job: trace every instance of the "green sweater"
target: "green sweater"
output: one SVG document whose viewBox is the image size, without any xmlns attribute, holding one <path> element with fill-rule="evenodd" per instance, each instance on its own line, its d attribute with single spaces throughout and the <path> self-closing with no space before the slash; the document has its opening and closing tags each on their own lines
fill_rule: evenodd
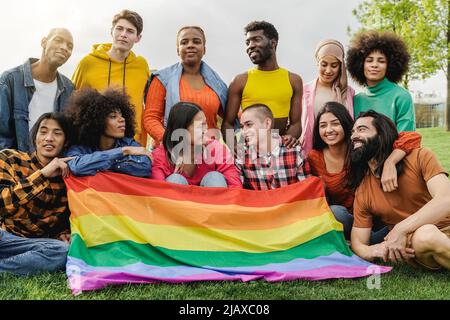
<svg viewBox="0 0 450 320">
<path fill-rule="evenodd" d="M 377 112 L 385 115 L 394 121 L 399 132 L 406 131 L 415 131 L 415 114 L 413 101 L 409 92 L 405 89 L 385 78 L 384 80 L 375 86 L 371 87 L 366 87 L 366 92 L 357 94 L 354 98 L 354 110 L 355 118 L 358 117 L 359 113 L 372 109 Z"/>
</svg>

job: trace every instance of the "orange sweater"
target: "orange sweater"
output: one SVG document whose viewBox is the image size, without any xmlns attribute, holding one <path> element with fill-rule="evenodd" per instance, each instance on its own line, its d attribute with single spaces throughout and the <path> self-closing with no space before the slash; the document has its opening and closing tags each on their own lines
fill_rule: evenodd
<svg viewBox="0 0 450 320">
<path fill-rule="evenodd" d="M 165 88 L 159 79 L 155 78 L 151 83 L 146 100 L 146 106 L 144 114 L 144 127 L 147 132 L 155 141 L 154 145 L 157 146 L 161 143 L 165 130 L 164 125 L 164 118 L 166 89 Z M 180 82 L 180 100 L 182 101 L 195 103 L 201 107 L 206 116 L 208 128 L 217 128 L 217 117 L 220 107 L 220 100 L 216 93 L 208 86 L 206 85 L 200 90 L 193 89 L 182 75 Z"/>
</svg>

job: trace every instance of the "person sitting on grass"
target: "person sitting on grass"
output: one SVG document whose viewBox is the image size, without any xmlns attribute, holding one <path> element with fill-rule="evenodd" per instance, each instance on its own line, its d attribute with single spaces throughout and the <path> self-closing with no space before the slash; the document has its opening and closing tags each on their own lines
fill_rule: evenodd
<svg viewBox="0 0 450 320">
<path fill-rule="evenodd" d="M 233 187 L 242 188 L 241 182 L 235 168 L 233 158 L 226 146 L 213 139 L 208 139 L 206 116 L 200 107 L 194 103 L 184 102 L 179 102 L 172 107 L 169 116 L 163 138 L 162 144 L 155 149 L 152 154 L 153 158 L 153 179 L 184 185 L 195 185 L 205 187 Z"/>
<path fill-rule="evenodd" d="M 256 104 L 245 108 L 240 119 L 242 130 L 242 134 L 245 141 L 245 145 L 239 144 L 237 148 L 237 154 L 236 165 L 245 189 L 260 190 L 267 190 L 274 189 L 296 183 L 305 179 L 310 175 L 310 170 L 308 162 L 304 159 L 300 145 L 288 149 L 283 139 L 274 128 L 275 120 L 272 112 L 269 107 L 263 104 Z"/>
<path fill-rule="evenodd" d="M 352 250 L 362 258 L 370 261 L 376 258 L 381 258 L 385 261 L 398 262 L 405 262 L 431 270 L 437 270 L 441 268 L 450 269 L 450 183 L 447 173 L 430 150 L 423 148 L 415 149 L 400 162 L 397 166 L 399 174 L 398 181 L 398 189 L 389 193 L 383 192 L 380 181 L 384 162 L 392 151 L 393 142 L 398 138 L 398 133 L 394 122 L 388 117 L 371 110 L 359 115 L 353 127 L 352 136 L 350 183 L 353 187 L 357 187 L 354 205 L 354 221 L 351 238 Z M 390 231 L 382 243 L 370 246 L 369 241 L 373 220 L 377 215 L 389 227 Z"/>
<path fill-rule="evenodd" d="M 5 149 L 0 152 L 0 273 L 6 272 L 18 275 L 29 275 L 44 272 L 54 272 L 65 268 L 70 237 L 69 216 L 68 202 L 64 183 L 62 178 L 68 174 L 67 162 L 71 158 L 60 158 L 69 141 L 69 123 L 62 113 L 44 113 L 37 120 L 31 131 L 32 143 L 35 149 L 31 154 L 11 149 Z"/>
<path fill-rule="evenodd" d="M 354 191 L 348 187 L 350 160 L 351 132 L 354 122 L 347 108 L 338 102 L 329 101 L 320 109 L 316 118 L 313 130 L 313 148 L 308 154 L 307 159 L 311 167 L 312 174 L 321 178 L 325 185 L 327 200 L 336 219 L 343 224 L 345 237 L 349 240 L 353 222 L 353 214 Z M 400 132 L 398 140 L 395 141 L 392 153 L 383 163 L 383 173 L 380 180 L 384 192 L 392 192 L 398 189 L 396 164 L 413 150 L 420 147 L 421 135 L 416 132 Z M 383 241 L 388 232 L 387 227 L 378 219 L 374 219 L 374 225 L 369 244 L 375 244 Z"/>
<path fill-rule="evenodd" d="M 103 94 L 94 89 L 87 88 L 75 93 L 70 102 L 68 112 L 74 124 L 76 143 L 70 147 L 66 155 L 73 158 L 68 163 L 71 172 L 76 176 L 85 176 L 94 175 L 100 171 L 110 171 L 134 176 L 147 178 L 151 176 L 151 165 L 150 152 L 133 139 L 134 133 L 134 111 L 126 94 L 108 88 Z"/>
</svg>

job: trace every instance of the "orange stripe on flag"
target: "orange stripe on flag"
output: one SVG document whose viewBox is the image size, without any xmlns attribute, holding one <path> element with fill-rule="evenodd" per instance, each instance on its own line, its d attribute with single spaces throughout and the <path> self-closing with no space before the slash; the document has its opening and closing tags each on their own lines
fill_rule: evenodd
<svg viewBox="0 0 450 320">
<path fill-rule="evenodd" d="M 323 214 L 330 211 L 324 198 L 299 201 L 271 207 L 260 208 L 256 207 L 245 207 L 237 205 L 222 205 L 204 204 L 185 201 L 177 201 L 155 197 L 144 197 L 125 195 L 114 193 L 98 192 L 90 188 L 77 194 L 73 190 L 68 191 L 71 214 L 75 217 L 80 217 L 88 215 L 102 216 L 126 216 L 140 223 L 186 227 L 198 227 L 224 229 L 253 230 L 262 230 L 282 227 L 303 220 L 309 219 Z"/>
<path fill-rule="evenodd" d="M 95 177 L 86 177 L 74 179 L 70 178 L 65 180 L 68 189 L 76 192 L 80 192 L 90 188 L 97 191 L 137 196 L 151 196 L 173 200 L 194 202 L 203 204 L 222 205 L 228 205 L 232 204 L 247 207 L 272 207 L 283 204 L 296 202 L 300 200 L 307 200 L 325 197 L 321 179 L 314 177 L 308 178 L 307 180 L 278 189 L 266 191 L 260 191 L 237 189 L 209 188 L 194 186 L 186 186 L 174 185 L 166 182 L 123 175 L 107 172 L 109 173 L 97 173 Z"/>
</svg>

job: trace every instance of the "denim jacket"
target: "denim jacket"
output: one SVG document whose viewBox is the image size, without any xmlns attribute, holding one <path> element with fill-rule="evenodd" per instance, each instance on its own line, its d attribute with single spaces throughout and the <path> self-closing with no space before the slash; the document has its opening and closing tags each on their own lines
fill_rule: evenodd
<svg viewBox="0 0 450 320">
<path fill-rule="evenodd" d="M 68 157 L 76 157 L 69 161 L 68 164 L 70 171 L 76 176 L 89 176 L 94 175 L 99 171 L 110 171 L 140 177 L 150 177 L 152 165 L 150 158 L 146 156 L 140 156 L 132 155 L 124 156 L 123 154 L 122 147 L 129 146 L 140 146 L 140 144 L 131 138 L 126 137 L 117 140 L 113 149 L 102 151 L 86 146 L 77 145 L 70 147 L 65 156 Z"/>
<path fill-rule="evenodd" d="M 30 58 L 22 65 L 4 72 L 0 78 L 0 150 L 7 148 L 14 149 L 25 152 L 30 152 L 32 147 L 29 135 L 29 105 L 36 90 L 31 71 L 31 64 L 39 60 L 38 59 Z M 63 111 L 70 96 L 73 90 L 73 84 L 68 78 L 57 72 L 57 92 L 54 107 L 54 111 Z"/>
<path fill-rule="evenodd" d="M 159 79 L 166 89 L 166 99 L 164 119 L 164 127 L 166 127 L 169 114 L 171 109 L 176 103 L 180 102 L 180 93 L 179 86 L 181 77 L 183 70 L 183 66 L 180 62 L 151 74 L 150 83 L 155 76 Z M 225 115 L 225 110 L 227 99 L 228 88 L 224 81 L 220 77 L 212 68 L 202 61 L 201 63 L 200 72 L 203 77 L 205 82 L 218 96 L 220 100 L 222 109 Z"/>
</svg>

